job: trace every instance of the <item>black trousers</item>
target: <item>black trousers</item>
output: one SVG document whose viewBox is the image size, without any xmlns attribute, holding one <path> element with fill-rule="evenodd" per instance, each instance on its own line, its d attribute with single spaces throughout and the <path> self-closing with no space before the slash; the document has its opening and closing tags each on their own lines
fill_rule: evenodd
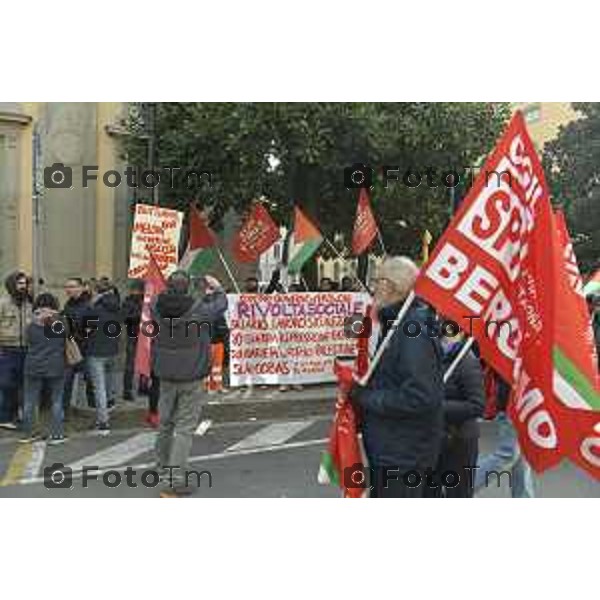
<svg viewBox="0 0 600 600">
<path fill-rule="evenodd" d="M 393 467 L 376 466 L 371 469 L 371 483 L 372 487 L 370 493 L 370 498 L 418 498 L 423 497 L 424 491 L 424 483 L 420 481 L 419 485 L 407 485 L 403 478 L 404 473 Z"/>
</svg>

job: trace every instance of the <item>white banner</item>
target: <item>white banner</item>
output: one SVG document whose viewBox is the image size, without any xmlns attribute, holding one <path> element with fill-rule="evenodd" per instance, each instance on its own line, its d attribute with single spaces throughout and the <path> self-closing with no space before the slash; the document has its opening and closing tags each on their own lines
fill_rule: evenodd
<svg viewBox="0 0 600 600">
<path fill-rule="evenodd" d="M 230 386 L 254 384 L 295 384 L 329 382 L 335 381 L 333 370 L 335 356 L 356 356 L 356 339 L 348 336 L 348 318 L 358 314 L 364 315 L 371 297 L 365 293 L 318 293 L 260 294 L 230 294 L 227 318 L 230 329 Z"/>
<path fill-rule="evenodd" d="M 132 234 L 130 258 L 128 274 L 128 278 L 144 278 L 149 260 L 149 251 L 152 253 L 164 277 L 166 277 L 177 268 L 179 241 L 183 217 L 183 213 L 175 210 L 151 205 L 137 204 Z"/>
</svg>

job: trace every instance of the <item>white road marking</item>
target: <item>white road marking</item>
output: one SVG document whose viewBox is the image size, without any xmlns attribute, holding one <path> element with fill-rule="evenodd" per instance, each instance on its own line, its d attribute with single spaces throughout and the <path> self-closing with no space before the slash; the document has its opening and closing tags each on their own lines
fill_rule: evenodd
<svg viewBox="0 0 600 600">
<path fill-rule="evenodd" d="M 226 452 L 233 452 L 251 448 L 266 447 L 284 443 L 298 433 L 312 425 L 314 421 L 310 420 L 294 421 L 274 423 L 264 427 L 243 439 L 226 449 Z"/>
<path fill-rule="evenodd" d="M 213 421 L 209 419 L 205 419 L 199 424 L 195 432 L 196 437 L 197 436 L 203 436 L 208 430 L 211 426 Z"/>
<path fill-rule="evenodd" d="M 85 465 L 90 466 L 105 467 L 124 464 L 137 456 L 152 449 L 155 446 L 156 432 L 143 432 L 129 438 L 122 442 L 111 446 L 106 449 L 77 461 L 67 466 L 76 471 L 81 470 Z"/>
<path fill-rule="evenodd" d="M 37 476 L 44 460 L 47 443 L 46 441 L 37 441 L 32 444 L 32 456 L 29 462 L 25 467 L 21 481 L 26 480 Z"/>
<path fill-rule="evenodd" d="M 320 438 L 322 439 L 307 440 L 257 448 L 249 448 L 244 450 L 234 451 L 227 451 L 205 455 L 201 455 L 189 458 L 188 463 L 204 462 L 213 460 L 264 453 L 292 449 L 301 448 L 324 444 L 328 442 L 328 438 Z M 136 465 L 118 466 L 99 470 L 94 474 L 100 476 L 107 471 L 111 470 L 121 471 L 128 467 L 132 468 L 135 471 L 155 468 L 155 463 L 145 463 Z M 19 484 L 27 485 L 43 483 L 44 477 L 35 477 L 30 479 L 20 481 Z M 74 469 L 72 476 L 73 480 L 82 478 L 82 471 L 75 471 Z"/>
</svg>

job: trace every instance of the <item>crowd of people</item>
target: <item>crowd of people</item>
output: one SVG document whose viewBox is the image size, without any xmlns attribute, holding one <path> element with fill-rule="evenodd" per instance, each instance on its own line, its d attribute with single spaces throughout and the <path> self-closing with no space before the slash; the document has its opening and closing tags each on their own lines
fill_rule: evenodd
<svg viewBox="0 0 600 600">
<path fill-rule="evenodd" d="M 168 277 L 165 291 L 155 299 L 151 311 L 162 332 L 151 339 L 151 377 L 135 378 L 135 361 L 144 297 L 144 281 L 132 281 L 124 300 L 108 277 L 86 282 L 75 276 L 64 283 L 66 300 L 61 308 L 57 297 L 45 290 L 33 297 L 33 280 L 20 270 L 6 277 L 6 294 L 0 297 L 0 427 L 14 429 L 20 426 L 22 443 L 30 443 L 39 438 L 35 420 L 41 398 L 49 404 L 50 422 L 46 435 L 49 444 L 63 444 L 65 413 L 85 405 L 95 408 L 95 430 L 104 436 L 110 432 L 110 416 L 117 398 L 118 357 L 123 344 L 125 355 L 122 386 L 122 401 L 131 402 L 139 392 L 148 396 L 147 424 L 159 429 L 156 448 L 159 468 L 178 464 L 179 470 L 169 474 L 170 487 L 162 492 L 170 498 L 185 493 L 182 479 L 203 402 L 198 398 L 213 385 L 223 389 L 214 365 L 218 364 L 222 376 L 228 353 L 227 298 L 223 286 L 214 277 L 204 276 L 195 287 L 185 271 L 176 271 Z M 472 497 L 475 490 L 486 484 L 486 471 L 511 469 L 513 496 L 534 496 L 532 472 L 520 453 L 514 429 L 505 413 L 512 389 L 478 358 L 475 345 L 464 357 L 445 383 L 442 376 L 467 342 L 460 331 L 454 336 L 410 336 L 398 326 L 366 386 L 355 385 L 349 396 L 357 412 L 368 461 L 374 475 L 371 497 L 435 496 Z M 407 257 L 387 257 L 378 269 L 373 295 L 383 340 L 416 281 L 418 269 Z M 391 469 L 401 472 L 432 473 L 454 472 L 460 475 L 459 483 L 449 485 L 441 480 L 437 486 L 408 486 L 406 480 L 388 476 Z M 493 453 L 479 458 L 480 420 L 485 416 L 498 419 L 498 443 Z M 420 323 L 422 331 L 438 317 L 432 307 L 418 300 L 411 305 L 404 320 Z M 245 293 L 284 293 L 277 271 L 263 289 L 255 277 L 245 280 Z M 587 299 L 598 346 L 600 342 L 600 296 Z M 353 291 L 358 287 L 352 277 L 341 281 L 340 290 Z M 331 279 L 322 279 L 318 291 L 334 291 Z M 190 323 L 211 325 L 207 328 L 200 326 L 197 335 L 187 335 Z M 111 328 L 123 323 L 125 335 L 115 335 Z"/>
</svg>

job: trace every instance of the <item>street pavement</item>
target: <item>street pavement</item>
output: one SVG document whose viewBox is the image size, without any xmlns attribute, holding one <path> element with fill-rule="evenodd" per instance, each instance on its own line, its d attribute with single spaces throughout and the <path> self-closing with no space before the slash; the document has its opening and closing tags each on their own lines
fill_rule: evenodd
<svg viewBox="0 0 600 600">
<path fill-rule="evenodd" d="M 312 418 L 215 423 L 205 419 L 200 425 L 194 439 L 189 468 L 201 473 L 198 486 L 191 497 L 340 497 L 338 489 L 318 484 L 317 477 L 320 454 L 325 447 L 330 419 L 317 415 Z M 140 474 L 153 468 L 153 446 L 156 432 L 137 428 L 112 432 L 110 436 L 100 437 L 90 432 L 75 433 L 63 446 L 49 446 L 43 441 L 28 445 L 17 444 L 16 439 L 6 437 L 0 440 L 0 497 L 158 497 L 158 488 L 143 486 Z M 600 485 L 572 466 L 565 464 L 537 479 L 538 495 L 542 497 L 600 497 Z M 73 470 L 72 487 L 49 489 L 44 485 L 44 469 L 56 463 L 62 463 Z M 485 423 L 482 427 L 481 452 L 489 451 L 494 445 L 495 424 Z M 510 497 L 510 490 L 505 480 L 499 488 L 494 484 L 481 492 L 480 497 Z M 98 481 L 90 480 L 84 488 L 81 472 L 82 466 L 98 466 Z M 116 483 L 118 474 L 106 474 L 111 470 L 118 470 L 121 481 L 119 487 L 109 487 L 101 480 L 105 475 L 110 483 Z M 125 470 L 128 466 L 137 472 L 129 480 L 138 487 L 128 487 Z M 145 483 L 151 485 L 154 481 L 150 473 Z"/>
</svg>

